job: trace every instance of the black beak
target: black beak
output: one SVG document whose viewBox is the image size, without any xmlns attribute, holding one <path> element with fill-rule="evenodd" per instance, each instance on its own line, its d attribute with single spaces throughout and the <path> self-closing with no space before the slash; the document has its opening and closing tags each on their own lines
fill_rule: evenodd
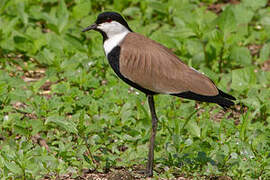
<svg viewBox="0 0 270 180">
<path fill-rule="evenodd" d="M 82 30 L 82 32 L 85 32 L 91 30 L 95 30 L 97 28 L 97 24 L 95 23 L 91 25 Z"/>
</svg>

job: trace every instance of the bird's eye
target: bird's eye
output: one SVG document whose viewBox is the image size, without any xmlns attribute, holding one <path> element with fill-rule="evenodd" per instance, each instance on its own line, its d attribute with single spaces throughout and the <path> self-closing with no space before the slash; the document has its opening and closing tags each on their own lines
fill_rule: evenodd
<svg viewBox="0 0 270 180">
<path fill-rule="evenodd" d="M 109 23 L 112 22 L 112 19 L 109 18 L 104 21 Z"/>
</svg>

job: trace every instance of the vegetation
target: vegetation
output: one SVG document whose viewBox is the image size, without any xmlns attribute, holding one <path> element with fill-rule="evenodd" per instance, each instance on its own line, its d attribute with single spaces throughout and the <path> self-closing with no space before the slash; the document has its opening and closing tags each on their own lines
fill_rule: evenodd
<svg viewBox="0 0 270 180">
<path fill-rule="evenodd" d="M 270 39 L 270 6 L 267 0 L 189 0 L 133 0 L 24 0 L 0 0 L 0 179 L 39 179 L 47 177 L 54 179 L 69 177 L 74 178 L 88 175 L 87 168 L 95 174 L 101 173 L 106 174 L 121 168 L 135 177 L 136 169 L 144 167 L 147 160 L 148 142 L 151 126 L 148 106 L 145 95 L 131 88 L 116 77 L 105 58 L 102 46 L 102 37 L 98 32 L 81 33 L 81 30 L 91 24 L 100 12 L 110 10 L 121 12 L 126 18 L 133 30 L 149 37 L 171 48 L 183 61 L 209 76 L 219 88 L 237 97 L 235 110 L 225 112 L 215 104 L 199 103 L 165 95 L 155 96 L 157 113 L 159 118 L 158 132 L 156 140 L 154 177 L 167 179 L 181 177 L 200 179 L 225 177 L 229 179 L 269 179 L 270 175 Z"/>
</svg>

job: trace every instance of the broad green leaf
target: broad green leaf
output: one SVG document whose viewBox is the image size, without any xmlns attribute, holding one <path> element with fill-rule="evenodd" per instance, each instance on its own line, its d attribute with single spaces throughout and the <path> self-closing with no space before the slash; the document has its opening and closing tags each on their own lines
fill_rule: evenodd
<svg viewBox="0 0 270 180">
<path fill-rule="evenodd" d="M 167 12 L 167 4 L 161 3 L 163 2 L 155 1 L 149 1 L 149 5 L 148 3 L 149 8 L 151 8 L 156 11 L 160 13 L 166 14 Z"/>
<path fill-rule="evenodd" d="M 176 17 L 173 17 L 173 20 L 175 24 L 177 27 L 178 28 L 182 28 L 186 27 L 186 25 L 184 21 L 180 18 Z"/>
<path fill-rule="evenodd" d="M 26 52 L 30 51 L 31 52 L 33 48 L 33 44 L 32 41 L 30 41 L 27 37 L 23 36 L 14 36 L 15 47 L 19 50 L 22 51 Z"/>
<path fill-rule="evenodd" d="M 5 160 L 4 163 L 5 167 L 9 169 L 7 170 L 9 170 L 13 173 L 14 173 L 18 175 L 22 175 L 23 171 L 22 173 L 22 170 L 19 165 L 18 165 L 13 161 L 9 161 Z"/>
<path fill-rule="evenodd" d="M 262 25 L 266 26 L 270 26 L 270 13 L 266 15 L 263 15 L 263 16 L 260 21 Z"/>
<path fill-rule="evenodd" d="M 198 137 L 199 139 L 201 135 L 201 129 L 197 124 L 195 121 L 190 121 L 187 126 L 188 132 L 194 136 Z"/>
<path fill-rule="evenodd" d="M 71 121 L 70 121 L 63 117 L 59 116 L 51 116 L 47 118 L 45 122 L 45 126 L 46 125 L 50 123 L 53 123 L 64 129 L 68 132 L 77 134 L 78 132 L 78 131 L 75 124 Z"/>
<path fill-rule="evenodd" d="M 30 120 L 29 122 L 30 126 L 31 124 L 32 130 L 31 134 L 34 135 L 35 135 L 46 128 L 44 127 L 43 123 L 45 123 L 39 119 L 34 119 L 36 120 Z"/>
<path fill-rule="evenodd" d="M 202 67 L 200 70 L 200 72 L 202 72 L 208 77 L 215 82 L 217 82 L 219 77 L 217 74 L 217 73 L 214 72 L 210 69 L 206 67 Z"/>
<path fill-rule="evenodd" d="M 37 28 L 29 27 L 28 29 L 27 27 L 26 33 L 25 33 L 29 39 L 30 41 L 31 39 L 32 45 L 32 50 L 28 53 L 36 54 L 37 51 L 41 50 L 42 47 L 46 46 L 48 42 L 47 43 L 47 39 L 46 35 L 43 34 L 45 33 L 42 33 L 41 29 Z"/>
<path fill-rule="evenodd" d="M 58 14 L 58 25 L 57 23 L 58 27 L 59 33 L 61 33 L 66 25 L 67 25 L 69 16 L 69 12 L 68 11 L 64 0 L 60 0 L 59 3 L 57 14 Z"/>
<path fill-rule="evenodd" d="M 169 34 L 170 31 L 168 26 L 163 26 L 163 28 L 161 28 L 158 30 L 154 32 L 153 33 L 150 37 L 150 38 L 155 40 L 155 41 L 159 42 L 169 48 L 175 47 L 175 41 Z"/>
<path fill-rule="evenodd" d="M 120 115 L 122 121 L 125 122 L 126 121 L 131 117 L 132 113 L 132 109 L 130 108 L 132 108 L 131 103 L 127 102 L 128 103 L 125 103 L 121 110 Z"/>
<path fill-rule="evenodd" d="M 202 43 L 198 40 L 193 40 L 194 39 L 190 40 L 187 40 L 186 44 L 188 52 L 192 55 L 199 54 L 197 53 L 203 52 L 203 47 Z"/>
<path fill-rule="evenodd" d="M 85 51 L 85 49 L 79 40 L 74 37 L 70 36 L 66 36 L 65 38 L 61 38 L 65 40 L 64 42 L 66 46 L 70 48 L 71 49 L 83 51 Z"/>
<path fill-rule="evenodd" d="M 64 46 L 65 44 L 63 39 L 59 36 L 54 33 L 51 33 L 46 36 L 47 38 L 47 42 L 48 44 L 46 48 L 50 48 L 48 49 L 53 50 L 57 52 L 57 51 L 60 52 L 58 51 L 63 51 Z"/>
<path fill-rule="evenodd" d="M 232 48 L 230 59 L 233 61 L 236 61 L 239 65 L 244 66 L 250 65 L 252 63 L 252 59 L 249 49 L 245 47 L 241 47 L 235 46 Z"/>
<path fill-rule="evenodd" d="M 236 5 L 236 6 L 232 8 L 232 10 L 234 13 L 234 14 L 237 24 L 245 24 L 249 23 L 252 19 L 253 15 L 254 17 L 254 12 L 249 8 L 245 7 L 243 4 L 240 4 Z"/>
<path fill-rule="evenodd" d="M 269 152 L 270 116 L 270 74 L 269 67 L 270 11 L 266 0 L 238 0 L 236 4 L 228 0 L 144 0 L 9 0 L 0 0 L 0 179 L 43 179 L 47 175 L 57 178 L 67 174 L 75 178 L 83 174 L 83 169 L 92 169 L 93 165 L 89 156 L 85 154 L 87 147 L 83 138 L 86 137 L 95 158 L 99 163 L 97 171 L 105 174 L 104 169 L 114 171 L 115 167 L 133 167 L 146 162 L 151 124 L 147 98 L 136 90 L 129 91 L 129 87 L 118 78 L 110 67 L 102 48 L 102 36 L 96 30 L 82 34 L 81 30 L 95 21 L 98 14 L 105 11 L 116 11 L 122 14 L 134 31 L 151 38 L 170 48 L 185 62 L 204 73 L 215 82 L 218 88 L 228 93 L 231 86 L 237 99 L 234 113 L 224 112 L 214 104 L 197 102 L 167 95 L 159 95 L 155 97 L 157 115 L 159 120 L 155 151 L 155 165 L 159 170 L 152 178 L 174 179 L 184 174 L 191 179 L 228 176 L 232 179 L 269 179 L 270 175 Z"/>
<path fill-rule="evenodd" d="M 224 32 L 225 36 L 226 36 L 230 33 L 236 30 L 237 26 L 236 25 L 236 20 L 235 15 L 231 7 L 227 7 L 220 15 L 220 16 L 217 17 L 216 21 L 221 30 Z"/>
<path fill-rule="evenodd" d="M 4 9 L 5 9 L 6 6 L 9 0 L 1 0 L 0 3 L 0 14 L 2 14 Z"/>
<path fill-rule="evenodd" d="M 261 105 L 260 104 L 258 96 L 259 96 L 258 89 L 256 88 L 251 87 L 251 88 L 246 91 L 248 91 L 247 93 L 247 97 L 246 99 L 242 99 L 241 102 L 243 102 L 245 105 L 255 109 L 259 110 Z M 241 118 L 243 118 L 242 116 Z"/>
<path fill-rule="evenodd" d="M 45 48 L 43 50 L 38 53 L 35 57 L 40 64 L 47 65 L 52 65 L 55 58 L 56 58 L 55 54 L 49 49 Z"/>
<path fill-rule="evenodd" d="M 122 10 L 123 12 L 124 7 L 128 5 L 126 4 L 130 3 L 126 0 L 114 0 L 113 3 L 114 10 L 115 8 L 116 10 L 121 12 Z"/>
<path fill-rule="evenodd" d="M 232 71 L 232 83 L 231 88 L 237 91 L 242 91 L 246 90 L 251 87 L 255 85 L 256 83 L 256 75 L 253 67 L 246 67 L 248 68 L 244 68 L 235 70 Z"/>
<path fill-rule="evenodd" d="M 266 6 L 266 5 L 268 1 L 269 0 L 242 0 L 242 2 L 245 6 L 250 8 L 254 10 L 256 10 L 262 7 Z"/>
<path fill-rule="evenodd" d="M 28 22 L 28 15 L 29 14 L 25 13 L 25 3 L 23 2 L 19 2 L 18 4 L 17 2 L 17 6 L 16 4 L 18 12 L 20 16 L 19 16 L 22 20 L 22 21 L 26 26 Z"/>
<path fill-rule="evenodd" d="M 91 10 L 91 1 L 89 0 L 81 0 L 77 1 L 75 6 L 73 8 L 73 13 L 72 11 L 73 16 L 77 19 L 80 19 L 85 16 L 88 15 Z"/>
<path fill-rule="evenodd" d="M 136 17 L 136 16 L 140 17 L 141 13 L 139 8 L 135 7 L 131 7 L 126 9 L 123 11 L 123 13 L 125 16 L 129 16 Z"/>
<path fill-rule="evenodd" d="M 270 59 L 270 43 L 266 43 L 268 44 L 263 44 L 265 45 L 261 48 L 260 53 L 260 61 L 262 62 Z"/>
</svg>

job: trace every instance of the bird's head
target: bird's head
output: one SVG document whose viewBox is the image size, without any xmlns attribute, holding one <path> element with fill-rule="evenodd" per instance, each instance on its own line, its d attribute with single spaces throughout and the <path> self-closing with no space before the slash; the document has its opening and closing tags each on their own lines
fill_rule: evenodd
<svg viewBox="0 0 270 180">
<path fill-rule="evenodd" d="M 100 14 L 99 14 L 96 21 L 91 25 L 84 29 L 83 32 L 85 32 L 91 30 L 95 30 L 99 32 L 103 35 L 104 41 L 109 38 L 114 36 L 115 35 L 120 34 L 124 32 L 132 32 L 124 18 L 118 13 L 114 12 L 104 12 Z"/>
</svg>

